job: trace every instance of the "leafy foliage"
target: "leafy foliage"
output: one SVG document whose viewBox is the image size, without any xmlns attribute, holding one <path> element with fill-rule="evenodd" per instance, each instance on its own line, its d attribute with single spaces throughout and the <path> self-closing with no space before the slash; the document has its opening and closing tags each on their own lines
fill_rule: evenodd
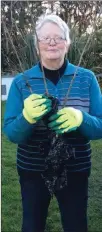
<svg viewBox="0 0 102 232">
<path fill-rule="evenodd" d="M 65 20 L 71 29 L 71 36 L 72 42 L 68 56 L 71 62 L 77 65 L 79 61 L 82 52 L 87 41 L 89 37 L 91 37 L 88 45 L 85 51 L 82 61 L 81 65 L 88 68 L 92 69 L 95 73 L 102 73 L 102 16 L 100 13 L 100 9 L 102 9 L 102 1 L 58 1 L 11 1 L 1 1 L 1 31 L 2 39 L 1 44 L 2 68 L 2 72 L 13 72 L 11 71 L 19 72 L 29 68 L 36 63 L 38 59 L 34 45 L 33 39 L 35 23 L 38 17 L 42 14 L 44 14 L 49 11 L 50 12 L 55 13 Z M 88 29 L 93 30 L 90 36 Z"/>
</svg>

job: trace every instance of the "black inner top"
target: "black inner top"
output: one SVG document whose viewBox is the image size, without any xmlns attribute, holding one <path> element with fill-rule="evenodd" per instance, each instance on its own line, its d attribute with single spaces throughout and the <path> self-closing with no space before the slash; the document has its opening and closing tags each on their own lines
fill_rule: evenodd
<svg viewBox="0 0 102 232">
<path fill-rule="evenodd" d="M 51 70 L 44 67 L 43 67 L 45 75 L 45 77 L 51 81 L 56 85 L 60 79 L 63 75 L 67 65 L 67 61 L 65 58 L 63 65 L 57 70 Z M 41 65 L 40 61 L 39 63 L 39 66 L 42 71 Z"/>
</svg>

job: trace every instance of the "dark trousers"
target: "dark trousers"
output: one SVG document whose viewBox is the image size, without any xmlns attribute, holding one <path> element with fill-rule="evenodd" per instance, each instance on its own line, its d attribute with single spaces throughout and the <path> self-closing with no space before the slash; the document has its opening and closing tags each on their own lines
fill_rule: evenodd
<svg viewBox="0 0 102 232">
<path fill-rule="evenodd" d="M 87 232 L 87 210 L 88 188 L 88 177 L 85 175 L 80 173 L 68 174 L 68 185 L 61 190 L 57 191 L 56 191 L 55 195 L 58 202 L 61 215 L 61 220 L 64 232 Z M 22 199 L 23 211 L 23 219 L 22 232 L 44 232 L 46 221 L 49 206 L 51 198 L 48 190 L 40 174 L 38 174 L 31 180 L 24 178 L 20 178 L 21 190 Z"/>
</svg>

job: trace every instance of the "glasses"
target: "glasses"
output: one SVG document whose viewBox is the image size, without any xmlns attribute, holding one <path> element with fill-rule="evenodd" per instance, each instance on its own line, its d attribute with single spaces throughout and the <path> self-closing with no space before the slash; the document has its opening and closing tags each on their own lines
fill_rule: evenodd
<svg viewBox="0 0 102 232">
<path fill-rule="evenodd" d="M 53 41 L 57 44 L 58 44 L 62 43 L 65 39 L 61 37 L 49 38 L 51 37 L 42 37 L 44 38 L 39 38 L 38 41 L 43 43 L 46 44 L 50 44 L 53 38 Z"/>
</svg>

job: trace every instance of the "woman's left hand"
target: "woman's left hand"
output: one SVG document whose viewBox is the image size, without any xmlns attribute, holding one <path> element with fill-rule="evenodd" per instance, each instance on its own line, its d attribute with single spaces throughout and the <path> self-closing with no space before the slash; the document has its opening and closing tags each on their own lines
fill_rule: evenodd
<svg viewBox="0 0 102 232">
<path fill-rule="evenodd" d="M 77 129 L 81 124 L 83 120 L 83 115 L 81 111 L 72 107 L 66 107 L 60 110 L 55 114 L 50 117 L 49 119 L 51 122 L 47 125 L 58 134 L 63 134 L 61 133 L 72 131 Z"/>
</svg>

